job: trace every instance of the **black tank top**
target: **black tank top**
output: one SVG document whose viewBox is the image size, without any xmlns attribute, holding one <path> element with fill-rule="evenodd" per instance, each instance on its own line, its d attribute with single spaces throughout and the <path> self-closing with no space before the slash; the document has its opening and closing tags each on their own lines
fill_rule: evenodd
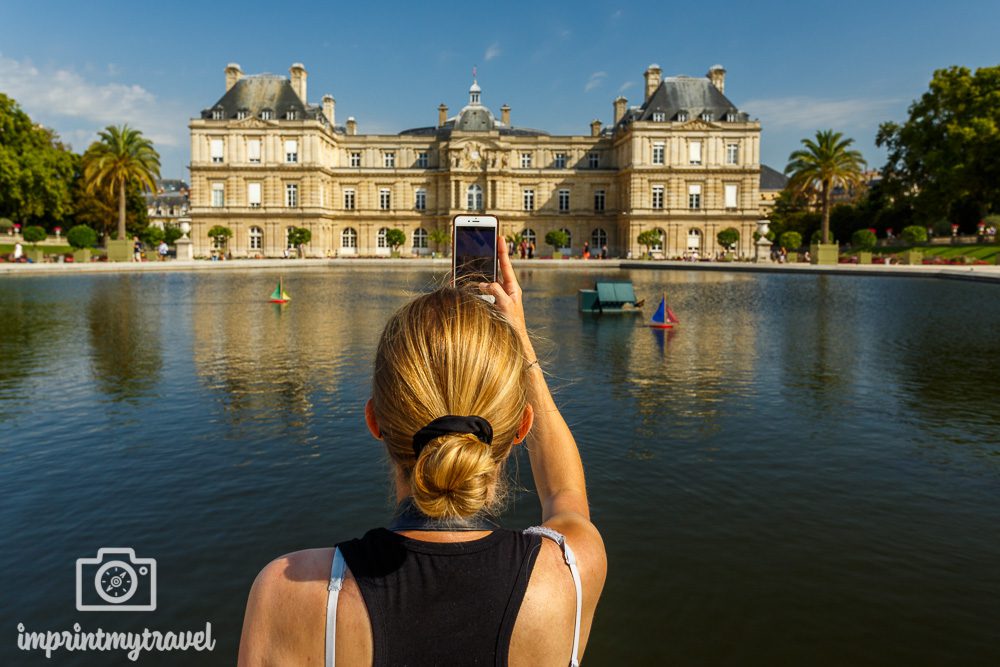
<svg viewBox="0 0 1000 667">
<path fill-rule="evenodd" d="M 482 539 L 453 543 L 435 543 L 407 538 L 384 528 L 370 530 L 363 538 L 337 544 L 358 585 L 369 615 L 373 637 L 373 666 L 418 665 L 507 665 L 511 635 L 541 543 L 541 535 L 498 529 Z"/>
</svg>

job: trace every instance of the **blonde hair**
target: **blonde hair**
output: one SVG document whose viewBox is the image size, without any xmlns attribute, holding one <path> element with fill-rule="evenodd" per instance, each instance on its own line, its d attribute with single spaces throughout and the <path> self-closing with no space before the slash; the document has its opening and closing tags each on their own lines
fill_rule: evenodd
<svg viewBox="0 0 1000 667">
<path fill-rule="evenodd" d="M 388 321 L 379 341 L 374 365 L 372 397 L 377 422 L 389 455 L 409 483 L 417 509 L 429 517 L 451 519 L 469 518 L 484 509 L 492 511 L 501 500 L 505 487 L 501 470 L 511 451 L 527 403 L 528 369 L 522 344 L 513 326 L 490 304 L 466 290 L 447 287 L 419 297 L 401 307 Z M 447 434 L 429 441 L 416 459 L 412 445 L 414 434 L 434 419 L 446 415 L 477 415 L 489 421 L 493 430 L 493 444 L 487 445 L 471 434 Z"/>
</svg>

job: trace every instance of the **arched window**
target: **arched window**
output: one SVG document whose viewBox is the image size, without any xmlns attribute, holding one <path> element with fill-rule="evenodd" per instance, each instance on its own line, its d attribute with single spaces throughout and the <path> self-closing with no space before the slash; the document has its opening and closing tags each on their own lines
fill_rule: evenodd
<svg viewBox="0 0 1000 667">
<path fill-rule="evenodd" d="M 262 250 L 263 230 L 255 225 L 249 228 L 249 250 Z"/>
<path fill-rule="evenodd" d="M 567 242 L 565 247 L 569 248 L 572 247 L 572 235 L 571 231 L 563 227 L 560 231 L 564 232 L 567 236 Z"/>
<path fill-rule="evenodd" d="M 473 184 L 468 187 L 467 192 L 467 210 L 472 211 L 478 211 L 483 210 L 483 189 L 477 184 Z"/>
<path fill-rule="evenodd" d="M 387 236 L 388 228 L 383 227 L 378 230 L 377 235 L 377 248 L 383 249 L 388 247 L 387 240 Z"/>
<path fill-rule="evenodd" d="M 659 228 L 655 228 L 654 230 L 658 236 L 658 241 L 651 246 L 651 252 L 662 252 L 664 245 L 665 233 L 663 229 Z"/>
<path fill-rule="evenodd" d="M 602 228 L 597 228 L 592 231 L 591 240 L 591 244 L 596 252 L 598 251 L 607 244 L 607 232 Z"/>
<path fill-rule="evenodd" d="M 424 249 L 428 247 L 428 231 L 422 228 L 418 228 L 413 233 L 413 248 Z"/>
<path fill-rule="evenodd" d="M 348 227 L 343 230 L 341 234 L 341 248 L 357 249 L 357 239 L 358 235 L 355 229 Z"/>
<path fill-rule="evenodd" d="M 522 237 L 527 244 L 536 243 L 537 246 L 537 241 L 536 234 L 533 230 L 529 228 L 525 228 L 522 233 Z"/>
</svg>

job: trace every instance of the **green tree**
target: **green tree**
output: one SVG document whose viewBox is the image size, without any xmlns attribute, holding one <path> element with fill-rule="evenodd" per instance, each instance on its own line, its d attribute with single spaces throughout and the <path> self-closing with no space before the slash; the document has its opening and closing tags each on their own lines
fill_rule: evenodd
<svg viewBox="0 0 1000 667">
<path fill-rule="evenodd" d="M 928 235 L 925 227 L 921 225 L 912 225 L 904 228 L 900 234 L 904 241 L 911 244 L 919 244 L 927 242 Z"/>
<path fill-rule="evenodd" d="M 140 236 L 140 237 L 147 247 L 152 249 L 157 247 L 160 242 L 164 240 L 165 236 L 164 230 L 155 225 L 148 225 Z"/>
<path fill-rule="evenodd" d="M 658 230 L 646 230 L 638 234 L 637 241 L 638 243 L 646 247 L 646 255 L 651 257 L 651 248 L 655 245 L 662 245 L 662 236 Z"/>
<path fill-rule="evenodd" d="M 786 231 L 779 236 L 779 246 L 783 248 L 787 251 L 793 251 L 799 249 L 802 245 L 802 237 L 798 232 L 792 231 Z"/>
<path fill-rule="evenodd" d="M 445 249 L 444 255 L 448 255 L 447 250 L 450 244 L 450 233 L 446 227 L 437 227 L 429 231 L 428 238 L 437 248 L 440 253 L 443 246 Z"/>
<path fill-rule="evenodd" d="M 181 230 L 179 225 L 167 223 L 164 227 L 164 240 L 170 245 L 172 245 L 183 236 L 183 232 Z"/>
<path fill-rule="evenodd" d="M 1000 65 L 980 68 L 973 73 L 968 68 L 955 66 L 935 72 L 927 92 L 910 106 L 908 119 L 903 123 L 886 122 L 881 125 L 876 138 L 876 145 L 888 148 L 887 160 L 883 170 L 883 182 L 893 197 L 912 205 L 923 225 L 949 216 L 968 230 L 988 212 L 1000 210 Z"/>
<path fill-rule="evenodd" d="M 72 211 L 70 216 L 75 223 L 88 225 L 103 234 L 112 234 L 117 216 L 117 198 L 115 193 L 105 189 L 89 190 L 81 169 L 71 186 L 72 202 Z M 148 208 L 140 186 L 133 181 L 126 188 L 126 238 L 143 234 L 148 225 Z"/>
<path fill-rule="evenodd" d="M 99 133 L 100 139 L 89 147 L 84 155 L 84 175 L 90 191 L 105 190 L 118 196 L 118 219 L 117 236 L 119 240 L 126 238 L 126 191 L 129 183 L 135 183 L 148 192 L 156 189 L 155 180 L 159 177 L 160 161 L 151 141 L 142 136 L 141 131 L 124 126 L 109 126 Z"/>
<path fill-rule="evenodd" d="M 47 234 L 44 228 L 36 225 L 25 227 L 22 234 L 26 242 L 30 243 L 37 248 L 37 243 L 43 241 L 47 238 Z"/>
<path fill-rule="evenodd" d="M 288 241 L 296 250 L 299 257 L 301 257 L 303 252 L 302 246 L 309 243 L 311 240 L 311 230 L 303 227 L 293 227 L 288 232 Z"/>
<path fill-rule="evenodd" d="M 24 226 L 33 223 L 44 223 L 51 227 L 60 222 L 72 210 L 69 186 L 72 181 L 76 158 L 60 141 L 53 131 L 35 124 L 14 100 L 0 93 L 0 217 L 6 217 Z"/>
<path fill-rule="evenodd" d="M 97 242 L 97 234 L 93 229 L 85 225 L 76 225 L 69 230 L 66 235 L 66 239 L 70 246 L 76 249 L 84 249 L 94 247 Z"/>
<path fill-rule="evenodd" d="M 397 252 L 399 247 L 400 247 L 406 243 L 406 234 L 401 229 L 393 228 L 386 231 L 386 242 L 393 253 Z"/>
<path fill-rule="evenodd" d="M 207 236 L 215 242 L 216 246 L 224 250 L 227 249 L 229 239 L 234 235 L 231 229 L 222 225 L 215 225 L 208 230 Z"/>
<path fill-rule="evenodd" d="M 717 241 L 720 245 L 730 251 L 739 241 L 740 235 L 737 229 L 730 227 L 717 232 Z"/>
<path fill-rule="evenodd" d="M 877 241 L 877 237 L 874 231 L 870 229 L 858 229 L 851 235 L 851 242 L 852 248 L 862 251 L 870 251 L 875 248 Z"/>
<path fill-rule="evenodd" d="M 829 234 L 832 190 L 839 185 L 848 191 L 862 184 L 865 161 L 859 151 L 850 149 L 854 139 L 844 139 L 841 133 L 830 130 L 821 130 L 816 133 L 815 139 L 802 139 L 803 148 L 793 152 L 784 172 L 791 177 L 788 186 L 794 194 L 818 197 L 821 209 L 822 243 L 829 243 Z"/>
<path fill-rule="evenodd" d="M 554 252 L 566 246 L 569 242 L 569 238 L 567 234 L 561 230 L 552 230 L 546 233 L 545 240 L 546 244 L 553 247 Z"/>
</svg>

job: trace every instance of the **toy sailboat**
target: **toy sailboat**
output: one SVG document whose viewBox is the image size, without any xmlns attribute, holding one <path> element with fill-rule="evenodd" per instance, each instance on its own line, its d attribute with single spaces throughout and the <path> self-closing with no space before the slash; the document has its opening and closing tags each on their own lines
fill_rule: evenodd
<svg viewBox="0 0 1000 667">
<path fill-rule="evenodd" d="M 282 282 L 280 278 L 274 291 L 268 300 L 272 303 L 276 303 L 281 304 L 288 303 L 291 299 L 289 295 L 283 290 Z"/>
<path fill-rule="evenodd" d="M 670 308 L 666 303 L 665 294 L 664 294 L 658 308 L 647 325 L 651 327 L 661 329 L 670 329 L 679 324 L 679 320 Z"/>
</svg>

